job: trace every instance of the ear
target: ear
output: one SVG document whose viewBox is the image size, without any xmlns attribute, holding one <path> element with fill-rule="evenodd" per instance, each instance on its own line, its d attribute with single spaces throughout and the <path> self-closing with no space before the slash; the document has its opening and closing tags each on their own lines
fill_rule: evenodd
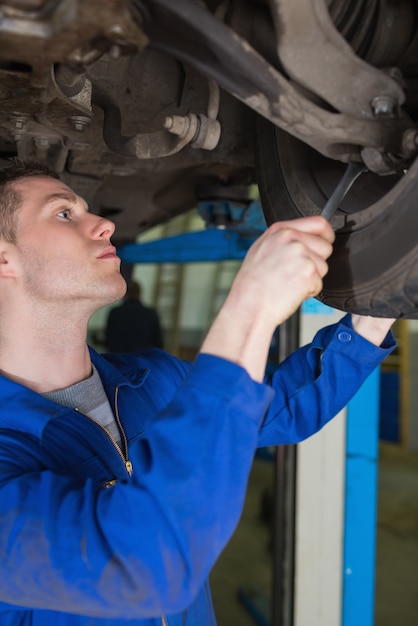
<svg viewBox="0 0 418 626">
<path fill-rule="evenodd" d="M 7 244 L 3 246 L 3 241 L 0 246 L 0 278 L 14 278 L 16 274 L 15 275 L 15 270 L 13 260 L 13 255 L 9 253 Z"/>
</svg>

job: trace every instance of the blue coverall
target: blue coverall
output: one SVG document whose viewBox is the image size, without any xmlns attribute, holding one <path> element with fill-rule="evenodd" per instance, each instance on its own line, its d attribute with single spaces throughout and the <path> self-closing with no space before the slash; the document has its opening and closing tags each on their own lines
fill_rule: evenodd
<svg viewBox="0 0 418 626">
<path fill-rule="evenodd" d="M 342 321 L 319 332 L 312 343 L 291 355 L 265 385 L 254 382 L 243 368 L 214 356 L 200 354 L 191 365 L 155 349 L 136 355 L 91 355 L 128 444 L 119 449 L 101 426 L 74 409 L 65 408 L 4 377 L 0 377 L 0 626 L 162 626 L 209 626 L 215 624 L 207 578 L 217 558 L 232 535 L 241 514 L 254 453 L 258 446 L 299 442 L 317 431 L 343 408 L 368 375 L 395 346 L 391 334 L 379 348 L 353 332 L 349 316 Z"/>
</svg>

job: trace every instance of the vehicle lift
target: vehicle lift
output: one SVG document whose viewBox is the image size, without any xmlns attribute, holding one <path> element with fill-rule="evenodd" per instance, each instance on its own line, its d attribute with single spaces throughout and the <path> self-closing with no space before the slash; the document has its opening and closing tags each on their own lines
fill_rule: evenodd
<svg viewBox="0 0 418 626">
<path fill-rule="evenodd" d="M 207 226 L 204 230 L 189 232 L 142 243 L 126 244 L 118 249 L 118 254 L 123 262 L 130 264 L 139 263 L 178 263 L 205 262 L 229 260 L 243 260 L 249 248 L 256 239 L 266 229 L 266 225 L 260 203 L 256 199 L 246 204 L 229 201 L 207 200 L 198 204 L 198 211 Z"/>
</svg>

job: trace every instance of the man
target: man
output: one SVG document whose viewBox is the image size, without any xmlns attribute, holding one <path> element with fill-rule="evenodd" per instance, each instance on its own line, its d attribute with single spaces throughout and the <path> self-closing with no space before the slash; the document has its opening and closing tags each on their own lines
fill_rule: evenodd
<svg viewBox="0 0 418 626">
<path fill-rule="evenodd" d="M 110 310 L 106 321 L 105 336 L 105 342 L 109 352 L 118 353 L 132 353 L 150 347 L 162 348 L 163 344 L 161 327 L 158 313 L 152 308 L 144 305 L 141 300 L 141 287 L 137 281 L 128 281 L 127 290 L 123 302 Z"/>
<path fill-rule="evenodd" d="M 1 173 L 0 188 L 0 517 L 0 622 L 2 626 L 152 626 L 206 626 L 215 624 L 207 579 L 213 565 L 236 527 L 244 502 L 247 480 L 256 446 L 300 441 L 318 430 L 342 408 L 371 371 L 393 349 L 393 340 L 386 336 L 393 321 L 353 316 L 318 333 L 312 344 L 295 352 L 276 372 L 268 385 L 262 382 L 272 333 L 304 300 L 320 291 L 334 237 L 331 226 L 320 216 L 274 224 L 253 244 L 193 365 L 184 363 L 161 351 L 151 350 L 135 355 L 98 355 L 86 346 L 87 321 L 98 308 L 122 297 L 126 288 L 111 239 L 114 224 L 89 212 L 85 202 L 61 182 L 44 171 L 15 165 Z"/>
</svg>

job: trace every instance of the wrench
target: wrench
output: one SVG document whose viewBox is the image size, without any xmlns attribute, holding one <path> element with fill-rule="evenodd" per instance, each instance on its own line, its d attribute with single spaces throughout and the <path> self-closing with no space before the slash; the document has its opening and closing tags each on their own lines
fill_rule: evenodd
<svg viewBox="0 0 418 626">
<path fill-rule="evenodd" d="M 354 162 L 350 162 L 347 167 L 343 176 L 335 189 L 329 198 L 321 212 L 320 215 L 324 217 L 329 221 L 336 212 L 340 204 L 355 181 L 363 172 L 367 171 L 367 167 L 362 163 Z"/>
</svg>

